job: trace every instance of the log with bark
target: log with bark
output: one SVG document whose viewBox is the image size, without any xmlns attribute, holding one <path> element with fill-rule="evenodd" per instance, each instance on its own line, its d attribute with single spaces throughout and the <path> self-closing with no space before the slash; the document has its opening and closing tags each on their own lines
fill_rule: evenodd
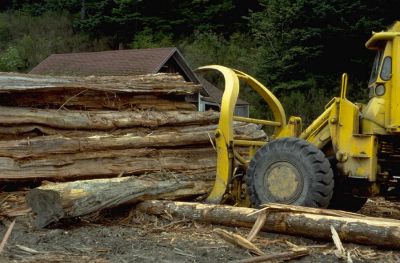
<svg viewBox="0 0 400 263">
<path fill-rule="evenodd" d="M 168 111 L 164 112 L 154 111 L 66 111 L 35 109 L 12 107 L 0 107 L 0 123 L 7 126 L 11 125 L 34 124 L 46 126 L 61 129 L 101 130 L 109 130 L 123 128 L 138 127 L 157 127 L 167 125 L 179 125 L 204 124 L 210 124 L 218 122 L 219 117 L 219 113 L 211 111 L 205 112 L 183 111 Z"/>
<path fill-rule="evenodd" d="M 189 103 L 197 100 L 194 94 L 200 91 L 200 85 L 185 81 L 182 76 L 175 74 L 154 74 L 139 76 L 110 76 L 82 77 L 48 76 L 8 73 L 0 73 L 0 105 L 4 106 L 23 107 L 29 107 L 46 109 L 50 108 L 55 109 L 105 110 L 148 109 L 163 111 L 176 110 L 186 110 L 195 111 L 196 107 L 194 103 Z"/>
<path fill-rule="evenodd" d="M 203 132 L 204 131 L 214 133 L 217 128 L 218 124 L 195 124 L 180 126 L 170 126 L 168 125 L 156 127 L 142 127 L 126 128 L 107 131 L 97 130 L 77 130 L 57 129 L 41 125 L 31 125 L 28 124 L 24 125 L 6 126 L 0 125 L 0 140 L 16 140 L 48 135 L 61 135 L 67 137 L 91 137 L 95 136 L 118 135 L 145 136 L 172 132 L 181 133 Z M 266 140 L 266 133 L 260 129 L 258 125 L 250 123 L 235 122 L 233 127 L 235 139 L 252 140 Z"/>
<path fill-rule="evenodd" d="M 55 181 L 112 177 L 120 174 L 129 175 L 165 170 L 177 172 L 182 171 L 188 172 L 197 170 L 207 172 L 215 172 L 216 164 L 216 153 L 211 144 L 214 134 L 215 125 L 206 126 L 187 126 L 159 129 L 143 134 L 125 134 L 117 130 L 116 135 L 112 135 L 105 133 L 74 131 L 69 132 L 77 137 L 55 136 L 39 136 L 16 140 L 0 141 L 0 181 L 13 181 L 45 179 Z M 236 125 L 239 138 L 263 139 L 265 133 L 255 128 L 253 124 Z M 167 132 L 172 130 L 177 130 L 182 132 Z"/>
<path fill-rule="evenodd" d="M 9 73 L 0 73 L 0 93 L 7 93 L 31 92 L 44 93 L 50 91 L 58 91 L 62 93 L 66 91 L 73 92 L 73 94 L 83 93 L 87 90 L 100 92 L 104 91 L 121 93 L 136 94 L 192 94 L 198 92 L 201 87 L 200 85 L 185 81 L 181 75 L 177 74 L 168 74 L 164 73 L 132 76 L 100 76 L 78 77 L 31 75 L 27 74 Z"/>
<path fill-rule="evenodd" d="M 145 136 L 131 136 L 130 134 L 119 136 L 106 135 L 104 136 L 80 137 L 72 138 L 60 136 L 48 136 L 29 138 L 22 140 L 0 141 L 0 156 L 5 157 L 9 157 L 17 159 L 28 158 L 34 158 L 46 156 L 53 154 L 64 154 L 84 152 L 108 150 L 138 149 L 148 147 L 155 147 L 159 148 L 166 147 L 174 147 L 196 145 L 210 145 L 210 141 L 213 137 L 213 133 L 207 132 L 179 133 L 168 133 Z"/>
<path fill-rule="evenodd" d="M 62 218 L 78 217 L 96 211 L 149 198 L 167 198 L 174 199 L 205 194 L 209 191 L 215 178 L 216 162 L 216 154 L 212 142 L 220 113 L 212 112 L 196 112 L 194 105 L 188 103 L 200 89 L 199 85 L 187 82 L 179 75 L 167 74 L 121 77 L 56 77 L 0 73 L 0 149 L 0 182 L 40 181 L 44 180 L 59 181 L 81 180 L 73 182 L 49 184 L 31 191 L 27 199 L 38 216 L 37 225 L 43 226 Z M 236 138 L 265 140 L 265 133 L 254 124 L 235 123 Z M 158 173 L 150 180 L 140 175 Z M 133 175 L 141 177 L 123 177 Z M 174 176 L 167 177 L 163 174 Z"/>
<path fill-rule="evenodd" d="M 130 94 L 105 91 L 93 91 L 85 90 L 80 92 L 72 90 L 72 91 L 67 90 L 60 93 L 60 91 L 47 90 L 44 92 L 17 92 L 1 94 L 0 101 L 0 105 L 16 107 L 31 107 L 45 109 L 58 109 L 81 110 L 118 110 L 135 109 L 164 111 L 175 110 L 187 110 L 196 111 L 196 105 L 185 100 L 185 96 L 179 95 L 137 95 L 133 96 Z"/>
<path fill-rule="evenodd" d="M 138 175 L 150 172 L 162 171 L 183 172 L 190 174 L 195 172 L 199 172 L 215 174 L 216 164 L 216 153 L 211 147 L 206 148 L 189 148 L 167 149 L 146 148 L 119 150 L 109 150 L 77 153 L 73 154 L 56 154 L 52 155 L 44 154 L 41 158 L 33 159 L 16 160 L 8 157 L 0 157 L 0 181 L 9 181 L 44 180 L 59 181 L 97 178 L 114 177 L 120 175 Z"/>
<path fill-rule="evenodd" d="M 104 179 L 86 180 L 63 183 L 51 183 L 32 190 L 27 194 L 26 199 L 28 204 L 36 216 L 34 224 L 38 227 L 44 227 L 63 218 L 71 218 L 83 216 L 95 212 L 125 204 L 129 204 L 148 199 L 168 199 L 172 200 L 192 196 L 196 196 L 208 193 L 212 186 L 212 176 L 205 176 L 201 174 L 196 176 L 187 176 L 184 174 L 178 174 L 165 173 L 161 174 L 153 174 L 142 177 L 128 177 Z"/>
<path fill-rule="evenodd" d="M 314 209 L 309 212 L 304 207 L 297 209 L 294 205 L 289 211 L 287 206 L 283 206 L 281 210 L 278 209 L 279 205 L 276 205 L 271 211 L 267 211 L 266 221 L 262 229 L 266 231 L 303 236 L 311 238 L 331 240 L 331 233 L 330 226 L 334 227 L 338 233 L 342 241 L 393 248 L 400 248 L 400 221 L 380 218 L 364 217 L 357 215 L 352 216 L 348 213 L 335 212 L 335 215 L 326 215 L 327 213 L 332 214 L 324 209 Z M 225 225 L 229 226 L 252 227 L 257 217 L 257 209 L 195 203 L 150 200 L 139 203 L 136 208 L 144 212 L 156 215 L 160 215 L 165 213 L 165 211 L 175 217 L 197 220 L 208 223 Z"/>
</svg>

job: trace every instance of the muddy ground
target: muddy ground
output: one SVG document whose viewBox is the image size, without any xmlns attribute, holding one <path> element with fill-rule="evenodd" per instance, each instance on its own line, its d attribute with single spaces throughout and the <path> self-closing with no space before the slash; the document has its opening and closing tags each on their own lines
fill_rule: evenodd
<svg viewBox="0 0 400 263">
<path fill-rule="evenodd" d="M 6 194 L 0 195 L 0 239 L 2 239 L 12 219 L 3 214 L 26 214 L 17 217 L 15 226 L 11 233 L 5 248 L 0 258 L 0 262 L 208 262 L 230 262 L 252 257 L 250 252 L 232 245 L 223 240 L 212 231 L 216 228 L 223 228 L 246 237 L 250 229 L 230 228 L 167 217 L 157 217 L 137 212 L 131 207 L 126 207 L 105 211 L 86 218 L 63 222 L 46 229 L 38 230 L 33 228 L 31 224 L 32 216 L 26 210 L 20 195 Z M 307 256 L 292 262 L 347 262 L 339 259 L 334 255 L 334 246 L 332 242 L 314 240 L 298 237 L 263 232 L 259 234 L 254 243 L 263 251 L 268 254 L 289 251 L 295 245 L 308 247 L 312 253 Z M 344 247 L 350 252 L 353 262 L 400 262 L 400 251 L 394 251 L 346 243 Z M 400 203 L 389 202 L 382 199 L 370 200 L 360 212 L 369 215 L 400 219 Z"/>
</svg>

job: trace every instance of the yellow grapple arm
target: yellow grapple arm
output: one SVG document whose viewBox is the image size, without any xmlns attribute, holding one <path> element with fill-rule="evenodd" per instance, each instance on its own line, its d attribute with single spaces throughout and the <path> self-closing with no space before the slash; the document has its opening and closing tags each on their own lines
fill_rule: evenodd
<svg viewBox="0 0 400 263">
<path fill-rule="evenodd" d="M 225 80 L 225 90 L 222 98 L 219 123 L 215 135 L 217 151 L 217 174 L 214 186 L 210 194 L 206 200 L 211 203 L 219 203 L 222 199 L 226 191 L 230 180 L 233 175 L 235 164 L 234 166 L 235 159 L 244 165 L 248 161 L 241 157 L 235 150 L 234 146 L 247 146 L 253 148 L 263 146 L 266 142 L 261 141 L 239 140 L 235 140 L 233 129 L 233 122 L 237 121 L 260 124 L 275 127 L 272 137 L 295 136 L 301 131 L 293 125 L 287 125 L 284 109 L 278 99 L 264 86 L 254 78 L 240 71 L 217 65 L 209 65 L 197 69 L 196 72 L 203 72 L 212 70 L 221 73 Z M 234 116 L 234 111 L 239 92 L 240 81 L 243 81 L 256 91 L 265 101 L 271 110 L 275 120 L 263 120 Z M 293 119 L 288 123 L 296 123 L 298 128 L 300 120 Z"/>
</svg>

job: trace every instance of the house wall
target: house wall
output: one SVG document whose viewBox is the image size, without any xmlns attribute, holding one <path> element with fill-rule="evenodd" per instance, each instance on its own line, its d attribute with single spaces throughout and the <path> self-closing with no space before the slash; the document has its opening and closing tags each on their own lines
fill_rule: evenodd
<svg viewBox="0 0 400 263">
<path fill-rule="evenodd" d="M 236 105 L 234 115 L 236 116 L 249 117 L 249 105 Z"/>
<path fill-rule="evenodd" d="M 159 72 L 164 73 L 178 73 L 185 78 L 186 81 L 192 81 L 190 80 L 189 80 L 185 73 L 182 69 L 174 59 L 169 59 L 161 68 L 159 71 Z"/>
<path fill-rule="evenodd" d="M 215 103 L 213 103 L 206 101 L 201 100 L 201 98 L 200 97 L 199 106 L 199 111 L 206 111 L 211 109 L 216 111 L 220 111 L 220 105 Z M 236 105 L 234 113 L 235 116 L 248 117 L 249 117 L 249 105 Z"/>
<path fill-rule="evenodd" d="M 203 96 L 199 93 L 198 94 L 198 111 L 200 112 L 204 112 L 205 110 L 205 103 L 202 99 Z"/>
</svg>

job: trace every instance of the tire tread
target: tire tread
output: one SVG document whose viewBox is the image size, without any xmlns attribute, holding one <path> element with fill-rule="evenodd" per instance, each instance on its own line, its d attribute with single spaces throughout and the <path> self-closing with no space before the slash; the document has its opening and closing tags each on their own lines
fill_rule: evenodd
<svg viewBox="0 0 400 263">
<path fill-rule="evenodd" d="M 327 207 L 332 197 L 333 189 L 334 186 L 333 173 L 329 162 L 322 151 L 305 141 L 297 138 L 283 138 L 272 141 L 260 148 L 251 160 L 247 171 L 246 182 L 251 203 L 254 207 L 259 207 L 262 203 L 257 192 L 262 191 L 255 181 L 255 176 L 257 164 L 261 162 L 265 159 L 267 154 L 283 152 L 294 152 L 295 158 L 300 158 L 301 162 L 306 162 L 310 163 L 313 170 L 312 175 L 314 179 L 311 184 L 310 189 L 312 189 L 308 199 L 304 202 L 303 206 L 323 207 Z"/>
</svg>

